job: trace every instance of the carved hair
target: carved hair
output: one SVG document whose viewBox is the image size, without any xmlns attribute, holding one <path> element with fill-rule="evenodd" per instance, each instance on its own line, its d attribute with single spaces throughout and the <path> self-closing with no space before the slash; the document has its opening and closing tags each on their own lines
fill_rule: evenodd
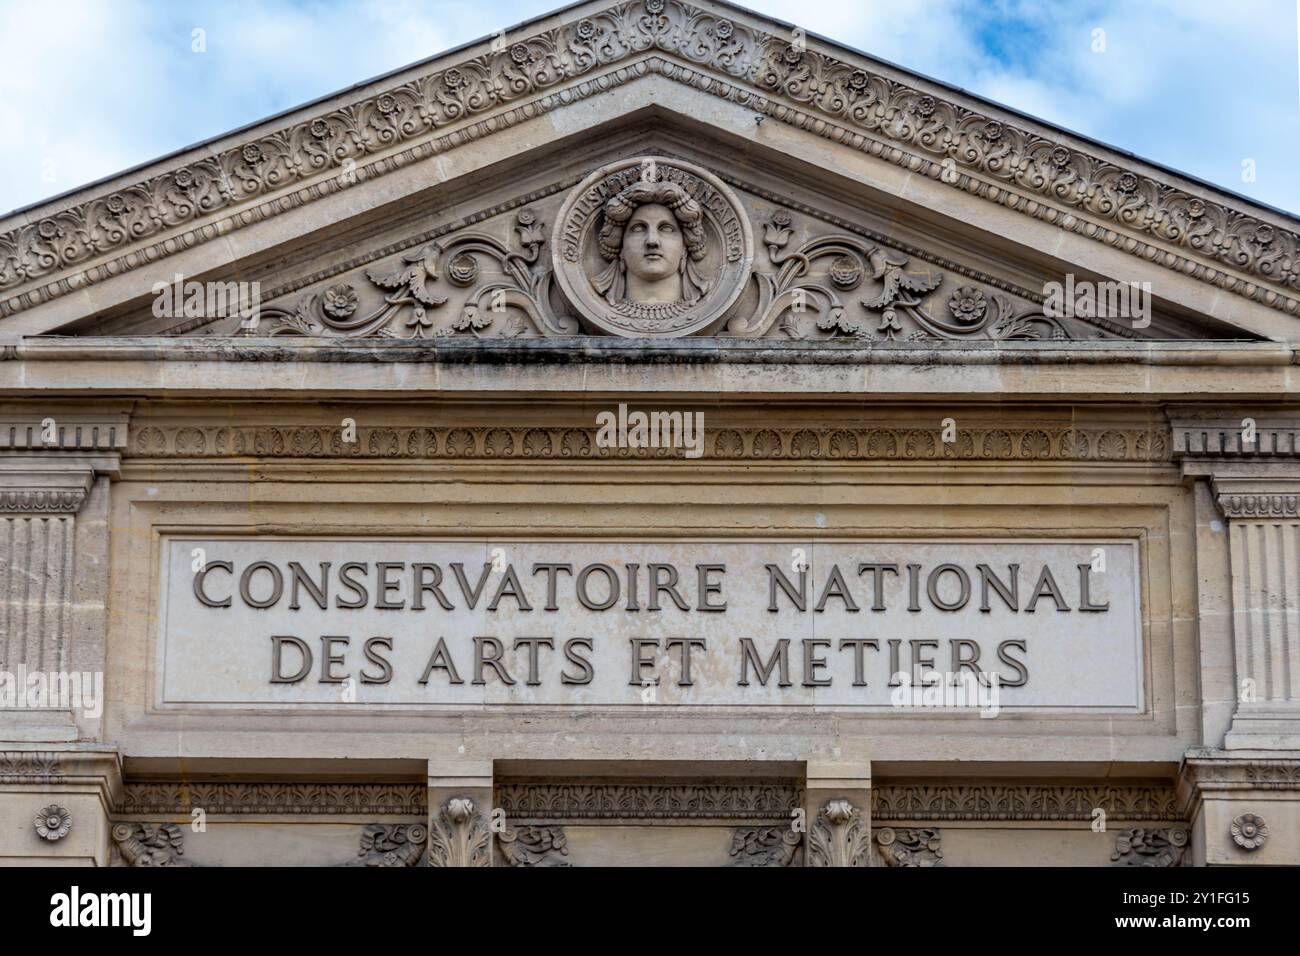
<svg viewBox="0 0 1300 956">
<path fill-rule="evenodd" d="M 625 226 L 639 206 L 647 204 L 661 204 L 672 212 L 682 231 L 685 248 L 691 259 L 698 261 L 707 255 L 707 242 L 703 226 L 703 213 L 699 204 L 681 185 L 665 181 L 653 182 L 637 181 L 608 200 L 604 207 L 604 219 L 599 235 L 599 249 L 606 261 L 614 261 L 620 257 Z"/>
<path fill-rule="evenodd" d="M 613 305 L 623 301 L 626 287 L 625 269 L 621 254 L 625 227 L 638 207 L 648 204 L 660 204 L 670 210 L 681 229 L 686 254 L 682 259 L 679 269 L 682 285 L 682 299 L 692 304 L 709 291 L 713 283 L 701 275 L 694 264 L 706 258 L 708 250 L 701 205 L 681 186 L 670 181 L 641 181 L 633 183 L 605 202 L 603 220 L 598 237 L 599 252 L 610 265 L 591 280 L 596 289 Z"/>
</svg>

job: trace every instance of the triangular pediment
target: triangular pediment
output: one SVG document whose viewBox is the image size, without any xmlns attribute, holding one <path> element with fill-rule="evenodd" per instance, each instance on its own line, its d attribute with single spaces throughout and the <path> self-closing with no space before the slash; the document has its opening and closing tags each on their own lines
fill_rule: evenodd
<svg viewBox="0 0 1300 956">
<path fill-rule="evenodd" d="M 638 0 L 574 7 L 175 157 L 12 216 L 0 225 L 0 333 L 369 337 L 616 335 L 653 338 L 698 335 L 820 340 L 1223 339 L 1300 340 L 1300 239 L 1294 219 L 729 5 Z M 633 196 L 628 209 L 690 201 L 699 208 L 692 244 L 677 257 L 673 293 L 634 293 L 639 276 L 601 237 L 619 195 Z M 206 296 L 186 310 L 187 282 L 256 284 L 261 310 L 255 323 Z"/>
</svg>

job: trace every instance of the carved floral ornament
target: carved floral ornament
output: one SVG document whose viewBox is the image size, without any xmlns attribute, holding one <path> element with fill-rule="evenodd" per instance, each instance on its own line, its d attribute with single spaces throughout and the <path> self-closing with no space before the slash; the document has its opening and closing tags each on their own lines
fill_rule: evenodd
<svg viewBox="0 0 1300 956">
<path fill-rule="evenodd" d="M 539 32 L 332 110 L 17 226 L 0 236 L 0 290 L 29 289 L 0 302 L 2 317 L 396 170 L 627 81 L 652 70 L 707 94 L 737 101 L 763 115 L 882 159 L 957 189 L 1287 312 L 1300 315 L 1300 301 L 1288 293 L 1300 290 L 1300 235 L 1211 198 L 1193 195 L 1082 148 L 1050 139 L 878 72 L 870 61 L 851 62 L 678 0 L 630 0 Z M 36 286 L 37 281 L 75 267 L 85 270 Z"/>
<path fill-rule="evenodd" d="M 900 250 L 846 231 L 829 232 L 821 220 L 776 207 L 761 224 L 764 254 L 756 257 L 749 208 L 730 187 L 710 172 L 675 158 L 639 155 L 595 170 L 569 191 L 548 228 L 541 205 L 529 205 L 441 237 L 362 271 L 339 277 L 290 304 L 265 307 L 256 323 L 242 327 L 247 334 L 417 338 L 452 335 L 531 337 L 582 333 L 654 338 L 706 335 L 790 339 L 850 338 L 866 341 L 1062 339 L 1106 335 L 1100 327 L 1049 318 L 1031 292 L 1002 293 L 994 279 L 946 273 Z"/>
</svg>

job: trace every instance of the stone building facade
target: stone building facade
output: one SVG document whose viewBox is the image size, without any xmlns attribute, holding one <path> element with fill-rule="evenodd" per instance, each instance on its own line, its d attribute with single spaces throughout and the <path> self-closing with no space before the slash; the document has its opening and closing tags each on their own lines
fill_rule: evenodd
<svg viewBox="0 0 1300 956">
<path fill-rule="evenodd" d="M 1295 218 L 764 18 L 713 0 L 601 0 L 568 9 L 0 221 L 0 702 L 0 862 L 112 865 L 1237 865 L 1300 864 L 1300 239 Z"/>
</svg>

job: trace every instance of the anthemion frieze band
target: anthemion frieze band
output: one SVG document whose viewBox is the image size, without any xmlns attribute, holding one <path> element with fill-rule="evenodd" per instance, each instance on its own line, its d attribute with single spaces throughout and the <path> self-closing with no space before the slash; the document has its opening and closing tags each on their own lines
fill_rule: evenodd
<svg viewBox="0 0 1300 956">
<path fill-rule="evenodd" d="M 1024 50 L 1061 43 L 1060 76 L 982 86 L 956 51 L 939 81 L 858 51 L 873 35 L 778 20 L 715 0 L 591 0 L 469 42 L 441 23 L 430 34 L 452 50 L 282 113 L 94 183 L 14 195 L 24 206 L 0 220 L 0 864 L 185 868 L 178 881 L 227 867 L 401 868 L 666 866 L 881 869 L 920 867 L 1226 868 L 1231 874 L 1300 861 L 1300 218 L 1276 208 L 1298 194 L 1255 178 L 1255 157 L 1241 184 L 1200 155 L 1135 156 L 1205 97 L 1148 91 L 1130 54 L 1143 20 L 1095 29 L 1073 11 L 1035 18 L 993 6 L 934 4 L 932 34 L 992 70 L 1030 69 L 978 35 L 1021 29 Z M 1143 137 L 1060 96 L 1094 140 L 959 88 L 1060 91 L 1098 68 L 1132 79 L 1154 133 Z M 183 31 L 206 88 L 221 89 L 227 45 L 268 35 L 260 12 L 236 27 L 200 23 Z M 109 911 L 85 881 L 51 903 L 52 926 L 103 925 Z M 1191 11 L 1181 47 L 1222 40 L 1210 12 Z M 1228 140 L 1239 107 L 1225 97 L 1195 116 Z M 374 12 L 355 4 L 343 18 L 360 58 Z M 1266 45 L 1296 24 L 1236 23 Z M 69 127 L 95 125 L 85 107 L 55 111 Z M 876 37 L 888 53 L 893 14 L 880 14 Z M 287 105 L 299 86 L 265 79 Z M 1205 918 L 1237 918 L 1231 897 Z"/>
</svg>

